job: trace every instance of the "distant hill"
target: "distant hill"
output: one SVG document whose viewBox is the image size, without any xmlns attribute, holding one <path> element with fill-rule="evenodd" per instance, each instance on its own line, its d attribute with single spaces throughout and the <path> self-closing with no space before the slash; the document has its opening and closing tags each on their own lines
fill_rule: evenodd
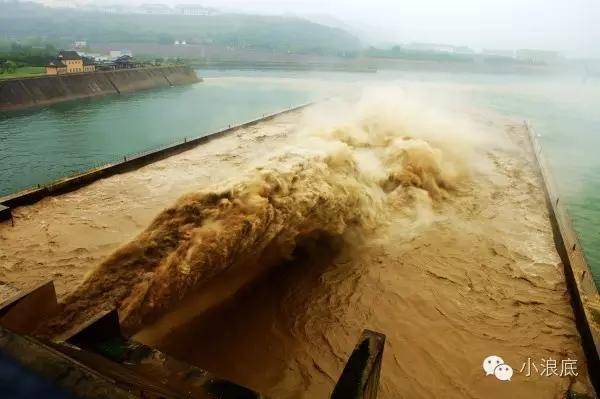
<svg viewBox="0 0 600 399">
<path fill-rule="evenodd" d="M 241 14 L 223 14 L 207 16 L 163 15 L 139 15 L 105 14 L 96 12 L 67 9 L 48 8 L 34 3 L 5 3 L 0 6 L 0 37 L 10 38 L 39 37 L 66 41 L 85 40 L 91 43 L 124 42 L 153 43 L 171 44 L 175 40 L 185 40 L 189 43 L 210 43 L 216 45 L 238 48 L 259 49 L 280 52 L 327 54 L 330 55 L 356 51 L 361 48 L 360 41 L 353 35 L 341 29 L 326 26 L 296 17 L 247 15 Z"/>
</svg>

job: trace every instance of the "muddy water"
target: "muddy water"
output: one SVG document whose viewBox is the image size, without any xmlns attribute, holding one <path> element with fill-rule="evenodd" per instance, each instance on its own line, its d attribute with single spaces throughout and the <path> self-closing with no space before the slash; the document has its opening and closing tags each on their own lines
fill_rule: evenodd
<svg viewBox="0 0 600 399">
<path fill-rule="evenodd" d="M 141 203 L 133 191 L 145 192 L 148 181 L 156 185 L 144 201 L 151 209 L 127 214 L 137 224 L 101 250 L 85 254 L 99 262 L 77 289 L 65 290 L 62 316 L 48 327 L 50 331 L 68 328 L 104 308 L 117 306 L 126 329 L 146 343 L 277 398 L 327 397 L 362 329 L 381 331 L 388 336 L 383 362 L 381 396 L 385 398 L 451 398 L 560 397 L 570 386 L 586 391 L 585 366 L 558 256 L 555 252 L 541 188 L 522 126 L 490 115 L 447 113 L 410 99 L 414 96 L 374 90 L 355 103 L 317 107 L 294 122 L 261 133 L 260 127 L 246 136 L 215 145 L 222 151 L 217 157 L 206 148 L 88 188 L 103 197 L 127 187 L 132 203 Z M 68 212 L 70 224 L 51 225 L 46 229 L 49 249 L 35 247 L 58 262 L 65 254 L 61 243 L 80 228 L 99 233 L 88 225 L 101 203 L 75 193 L 65 196 L 70 202 L 58 200 L 16 213 L 18 230 L 2 230 L 2 238 L 21 259 L 16 268 L 35 260 L 20 248 L 37 226 L 34 220 L 53 208 L 76 203 L 77 218 Z M 529 376 L 517 372 L 529 358 L 536 362 L 549 358 L 578 360 L 580 378 Z M 480 363 L 489 355 L 499 355 L 516 370 L 511 383 L 484 376 Z M 105 215 L 106 228 L 116 228 L 122 217 Z M 113 210 L 129 209 L 131 205 L 107 200 Z M 204 175 L 212 172 L 228 180 L 210 182 Z M 84 256 L 72 262 L 86 263 Z"/>
<path fill-rule="evenodd" d="M 582 393 L 589 390 L 584 361 L 564 281 L 561 264 L 555 250 L 539 178 L 536 173 L 523 127 L 510 121 L 487 121 L 486 128 L 496 138 L 477 142 L 476 155 L 463 150 L 471 139 L 462 129 L 451 141 L 469 161 L 470 175 L 442 193 L 404 185 L 391 191 L 396 194 L 385 201 L 386 222 L 357 241 L 329 234 L 317 240 L 304 241 L 291 255 L 233 296 L 209 311 L 186 306 L 187 317 L 147 328 L 136 337 L 180 358 L 277 398 L 311 398 L 328 397 L 362 329 L 367 328 L 387 334 L 380 395 L 385 398 L 506 398 L 560 398 L 570 387 Z M 526 375 L 525 364 L 529 361 L 539 364 L 543 359 L 578 360 L 580 377 Z M 512 381 L 503 383 L 482 371 L 481 362 L 492 354 L 501 356 L 514 370 Z M 354 135 L 345 143 L 354 148 L 363 148 L 364 143 Z M 417 135 L 432 127 L 413 124 L 410 130 Z M 430 144 L 441 150 L 446 146 L 430 136 Z M 378 124 L 390 116 L 381 114 Z M 346 137 L 336 130 L 333 137 Z"/>
<path fill-rule="evenodd" d="M 581 391 L 585 391 L 585 368 L 559 260 L 553 248 L 552 238 L 537 177 L 528 164 L 529 156 L 524 149 L 510 148 L 489 153 L 490 165 L 472 177 L 471 184 L 464 186 L 450 198 L 427 209 L 396 213 L 389 224 L 357 246 L 333 245 L 327 241 L 316 242 L 311 252 L 301 251 L 218 308 L 200 315 L 164 334 L 162 339 L 147 341 L 176 356 L 278 398 L 327 398 L 362 329 L 367 328 L 386 333 L 387 339 L 383 364 L 381 394 L 382 398 L 506 398 L 558 398 L 573 384 Z M 582 383 L 570 378 L 528 376 L 518 371 L 529 358 L 536 362 L 547 359 L 578 359 Z M 516 370 L 511 383 L 502 383 L 491 376 L 485 377 L 481 367 L 482 359 L 496 353 Z M 525 144 L 521 127 L 507 129 L 506 134 L 519 145 Z"/>
<path fill-rule="evenodd" d="M 287 115 L 269 123 L 247 128 L 235 134 L 210 142 L 195 149 L 146 166 L 132 173 L 117 175 L 61 196 L 47 198 L 33 205 L 14 209 L 15 228 L 5 223 L 0 224 L 0 297 L 6 300 L 14 289 L 3 290 L 6 286 L 23 290 L 50 279 L 54 280 L 59 299 L 74 291 L 89 272 L 124 243 L 131 240 L 148 226 L 159 212 L 185 194 L 244 173 L 252 165 L 260 160 L 274 148 L 280 147 L 287 139 L 287 132 L 297 123 L 298 115 Z M 265 139 L 270 143 L 270 148 L 263 145 Z"/>
<path fill-rule="evenodd" d="M 323 373 L 324 381 L 313 381 L 311 369 L 303 378 L 300 362 L 312 361 L 303 350 L 305 337 L 302 331 L 297 331 L 298 325 L 306 323 L 302 318 L 303 309 L 312 308 L 312 300 L 324 294 L 331 295 L 321 280 L 326 272 L 331 283 L 332 262 L 339 250 L 339 245 L 325 236 L 316 241 L 305 242 L 303 247 L 295 252 L 293 261 L 284 262 L 258 279 L 224 304 L 181 325 L 158 342 L 150 341 L 167 352 L 222 375 L 226 375 L 231 379 L 270 393 L 275 397 L 286 397 L 293 393 L 298 394 L 310 386 L 311 392 L 325 398 L 330 391 L 332 382 L 337 378 L 337 373 L 328 376 L 325 371 L 317 369 L 322 359 L 315 359 L 316 372 Z M 345 273 L 338 277 L 338 283 L 348 285 L 357 280 Z M 321 315 L 322 321 L 331 323 L 333 315 L 328 312 Z M 284 386 L 278 389 L 284 379 Z"/>
</svg>

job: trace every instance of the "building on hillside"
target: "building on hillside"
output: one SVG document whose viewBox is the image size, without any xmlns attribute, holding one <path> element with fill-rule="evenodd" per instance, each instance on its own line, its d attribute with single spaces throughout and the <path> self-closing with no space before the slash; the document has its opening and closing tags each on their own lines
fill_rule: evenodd
<svg viewBox="0 0 600 399">
<path fill-rule="evenodd" d="M 86 72 L 94 72 L 95 70 L 95 63 L 93 59 L 91 58 L 86 57 L 82 57 L 83 65 L 83 71 Z"/>
<path fill-rule="evenodd" d="M 67 72 L 67 67 L 62 61 L 57 58 L 52 60 L 46 65 L 46 74 L 49 75 L 59 75 L 66 74 Z"/>
<path fill-rule="evenodd" d="M 124 55 L 114 60 L 114 63 L 115 69 L 132 69 L 136 67 L 135 63 L 133 61 L 132 57 L 128 55 Z"/>
<path fill-rule="evenodd" d="M 110 50 L 109 53 L 109 59 L 114 61 L 115 60 L 123 56 L 126 56 L 133 57 L 133 55 L 131 51 L 126 49 L 121 49 L 123 50 Z"/>
<path fill-rule="evenodd" d="M 113 60 L 97 61 L 96 66 L 95 64 L 96 70 L 103 71 L 117 70 L 128 69 L 132 69 L 137 68 L 141 66 L 141 64 L 135 62 L 131 56 L 127 55 L 123 55 Z"/>
<path fill-rule="evenodd" d="M 67 73 L 79 73 L 84 71 L 83 66 L 83 58 L 75 51 L 63 51 L 65 50 L 59 52 L 57 59 L 61 61 L 67 68 Z"/>
<path fill-rule="evenodd" d="M 95 63 L 93 59 L 88 57 L 83 57 L 75 51 L 60 51 L 56 58 L 50 61 L 46 66 L 46 75 L 56 75 L 72 73 L 76 73 L 91 72 L 95 71 Z"/>
</svg>

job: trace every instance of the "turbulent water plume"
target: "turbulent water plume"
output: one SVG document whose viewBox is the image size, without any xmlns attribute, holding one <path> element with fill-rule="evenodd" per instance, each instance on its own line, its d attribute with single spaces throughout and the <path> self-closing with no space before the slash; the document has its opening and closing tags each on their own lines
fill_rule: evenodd
<svg viewBox="0 0 600 399">
<path fill-rule="evenodd" d="M 468 150 L 463 139 L 465 127 L 447 123 L 438 115 L 428 114 L 420 107 L 395 94 L 367 93 L 355 102 L 335 101 L 313 107 L 306 114 L 297 134 L 298 139 L 240 177 L 186 195 L 160 213 L 142 233 L 113 253 L 88 276 L 80 287 L 64 301 L 62 315 L 50 326 L 53 332 L 64 331 L 102 310 L 117 306 L 125 330 L 134 333 L 171 310 L 193 294 L 210 291 L 214 281 L 225 275 L 236 276 L 242 286 L 270 267 L 290 258 L 296 246 L 304 239 L 318 234 L 342 238 L 348 246 L 385 222 L 390 208 L 411 208 L 418 217 L 425 215 L 433 202 L 443 200 L 468 173 Z M 212 294 L 211 305 L 215 305 L 231 293 Z"/>
</svg>

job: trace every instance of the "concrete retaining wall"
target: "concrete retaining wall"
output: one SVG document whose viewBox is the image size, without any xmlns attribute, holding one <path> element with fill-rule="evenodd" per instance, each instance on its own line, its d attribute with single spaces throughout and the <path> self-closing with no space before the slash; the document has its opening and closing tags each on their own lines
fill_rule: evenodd
<svg viewBox="0 0 600 399">
<path fill-rule="evenodd" d="M 0 110 L 14 110 L 47 105 L 59 102 L 104 95 L 125 93 L 154 88 L 193 83 L 200 81 L 191 68 L 184 66 L 174 66 L 172 67 L 165 67 L 143 68 L 128 70 L 104 71 L 56 76 L 45 76 L 17 79 L 9 79 L 0 81 Z"/>
<path fill-rule="evenodd" d="M 163 69 L 145 69 L 137 70 L 133 69 L 131 70 L 111 71 L 106 73 L 106 76 L 114 85 L 118 89 L 119 93 L 125 93 L 154 88 L 171 86 L 170 84 L 162 70 Z"/>
<path fill-rule="evenodd" d="M 559 195 L 558 187 L 551 174 L 550 169 L 542 152 L 542 148 L 533 129 L 527 124 L 530 140 L 544 184 L 548 208 L 553 229 L 555 245 L 563 263 L 567 286 L 569 290 L 578 330 L 581 337 L 583 349 L 586 356 L 588 372 L 591 380 L 597 393 L 600 393 L 600 296 L 577 235 L 567 211 Z"/>
<path fill-rule="evenodd" d="M 167 79 L 174 85 L 181 85 L 186 84 L 191 82 L 189 81 L 198 81 L 198 78 L 195 72 L 192 68 L 168 67 L 163 70 Z"/>
</svg>

